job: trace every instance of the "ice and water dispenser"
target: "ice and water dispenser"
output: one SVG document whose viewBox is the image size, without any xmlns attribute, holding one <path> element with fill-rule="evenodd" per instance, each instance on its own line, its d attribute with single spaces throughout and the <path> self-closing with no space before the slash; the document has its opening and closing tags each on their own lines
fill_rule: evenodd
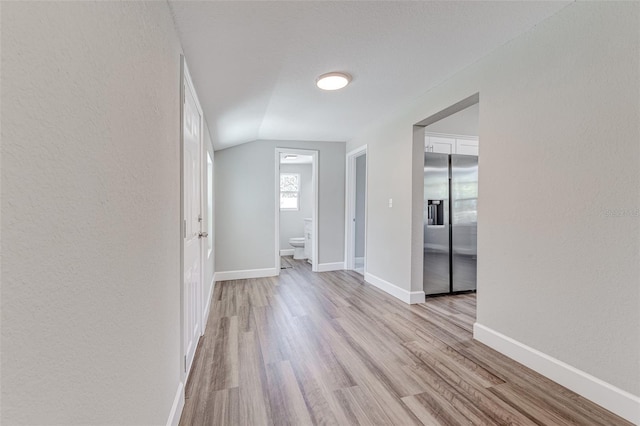
<svg viewBox="0 0 640 426">
<path fill-rule="evenodd" d="M 428 200 L 427 208 L 428 210 L 427 225 L 431 226 L 444 225 L 444 200 Z"/>
</svg>

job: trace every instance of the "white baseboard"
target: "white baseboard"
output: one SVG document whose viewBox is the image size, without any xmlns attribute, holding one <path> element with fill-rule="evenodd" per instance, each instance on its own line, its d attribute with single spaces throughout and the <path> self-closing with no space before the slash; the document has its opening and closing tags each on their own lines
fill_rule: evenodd
<svg viewBox="0 0 640 426">
<path fill-rule="evenodd" d="M 366 282 L 376 287 L 408 304 L 424 303 L 425 299 L 425 293 L 422 291 L 414 291 L 410 292 L 399 287 L 372 274 L 365 272 L 364 278 Z"/>
<path fill-rule="evenodd" d="M 180 382 L 169 415 L 166 425 L 169 426 L 178 426 L 184 406 L 185 402 L 184 383 Z"/>
<path fill-rule="evenodd" d="M 233 271 L 226 271 L 216 272 L 214 275 L 214 281 L 222 281 L 242 279 L 255 278 L 270 277 L 278 275 L 278 270 L 275 268 L 266 268 L 264 269 L 241 270 Z"/>
<path fill-rule="evenodd" d="M 366 258 L 363 257 L 355 257 L 354 260 L 355 263 L 364 263 L 364 259 Z"/>
<path fill-rule="evenodd" d="M 210 284 L 210 289 L 209 294 L 206 300 L 206 304 L 205 309 L 203 315 L 203 320 L 202 335 L 204 335 L 208 321 L 208 319 L 212 302 L 212 299 L 214 292 L 216 280 L 215 279 L 215 274 L 214 272 L 214 278 L 213 276 L 212 281 Z"/>
<path fill-rule="evenodd" d="M 293 256 L 295 251 L 295 249 L 280 249 L 280 253 L 279 251 L 280 256 Z"/>
<path fill-rule="evenodd" d="M 413 291 L 409 293 L 409 304 L 414 304 L 425 303 L 425 299 L 426 297 L 424 291 Z"/>
<path fill-rule="evenodd" d="M 326 272 L 339 270 L 343 270 L 344 268 L 344 262 L 335 262 L 331 263 L 327 263 L 317 264 L 317 271 L 315 272 Z"/>
<path fill-rule="evenodd" d="M 513 339 L 479 323 L 474 323 L 474 338 L 501 353 L 528 367 L 567 388 L 590 400 L 623 418 L 635 424 L 640 424 L 640 398 L 559 360 Z"/>
</svg>

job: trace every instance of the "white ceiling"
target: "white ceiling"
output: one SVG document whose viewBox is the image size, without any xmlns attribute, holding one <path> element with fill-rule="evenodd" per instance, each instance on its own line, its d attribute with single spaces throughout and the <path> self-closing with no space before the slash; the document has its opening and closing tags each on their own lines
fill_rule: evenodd
<svg viewBox="0 0 640 426">
<path fill-rule="evenodd" d="M 338 141 L 348 141 L 366 127 L 408 104 L 418 96 L 503 44 L 528 30 L 570 2 L 477 1 L 473 2 L 443 1 L 406 2 L 330 1 L 171 1 L 170 4 L 191 74 L 209 126 L 216 150 L 259 139 Z M 334 92 L 323 92 L 314 85 L 318 75 L 333 71 L 346 71 L 354 77 L 352 83 L 344 89 Z"/>
</svg>

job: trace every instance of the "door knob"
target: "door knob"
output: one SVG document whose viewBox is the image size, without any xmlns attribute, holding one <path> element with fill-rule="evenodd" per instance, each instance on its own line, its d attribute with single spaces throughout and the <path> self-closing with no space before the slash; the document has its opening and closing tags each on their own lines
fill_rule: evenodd
<svg viewBox="0 0 640 426">
<path fill-rule="evenodd" d="M 198 234 L 199 238 L 206 238 L 208 237 L 208 233 L 206 232 L 201 232 Z"/>
</svg>

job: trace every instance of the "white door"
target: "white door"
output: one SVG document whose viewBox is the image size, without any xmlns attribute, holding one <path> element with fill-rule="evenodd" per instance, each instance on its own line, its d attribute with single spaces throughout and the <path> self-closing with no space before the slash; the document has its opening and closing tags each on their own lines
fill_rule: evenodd
<svg viewBox="0 0 640 426">
<path fill-rule="evenodd" d="M 202 119 L 196 98 L 190 86 L 185 80 L 184 116 L 183 155 L 184 161 L 183 178 L 184 210 L 183 236 L 184 240 L 184 285 L 183 289 L 184 337 L 185 373 L 189 371 L 193 360 L 200 335 L 200 329 L 202 309 L 201 240 L 201 226 L 202 222 L 201 209 L 201 147 Z"/>
<path fill-rule="evenodd" d="M 366 273 L 366 221 L 367 187 L 367 150 L 366 145 L 348 153 L 347 152 L 346 171 L 346 214 L 345 245 L 345 269 L 353 270 L 363 275 Z"/>
<path fill-rule="evenodd" d="M 365 249 L 365 220 L 366 188 L 366 153 L 357 157 L 355 161 L 355 199 L 354 224 L 354 270 L 359 273 L 364 275 Z"/>
</svg>

